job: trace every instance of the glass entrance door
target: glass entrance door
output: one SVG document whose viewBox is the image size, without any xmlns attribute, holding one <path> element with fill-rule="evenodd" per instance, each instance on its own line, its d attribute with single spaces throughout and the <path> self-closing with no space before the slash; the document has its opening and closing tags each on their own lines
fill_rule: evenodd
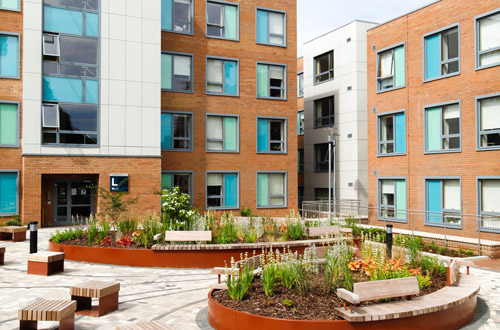
<svg viewBox="0 0 500 330">
<path fill-rule="evenodd" d="M 78 181 L 55 182 L 55 206 L 54 204 L 55 212 L 55 225 L 67 225 L 72 224 L 72 219 L 81 218 L 88 218 L 93 211 L 93 194 L 88 182 Z"/>
</svg>

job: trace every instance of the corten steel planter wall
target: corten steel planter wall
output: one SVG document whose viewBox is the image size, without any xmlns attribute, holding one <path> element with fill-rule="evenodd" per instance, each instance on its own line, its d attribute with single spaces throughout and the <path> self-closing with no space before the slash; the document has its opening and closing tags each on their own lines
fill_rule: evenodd
<svg viewBox="0 0 500 330">
<path fill-rule="evenodd" d="M 317 321 L 297 320 L 279 319 L 259 316 L 234 310 L 215 302 L 212 298 L 212 290 L 208 293 L 208 320 L 211 326 L 218 330 L 253 330 L 257 329 L 261 330 L 272 329 L 301 330 L 305 329 L 310 330 L 366 330 L 370 329 L 375 330 L 403 329 L 436 330 L 452 330 L 459 329 L 473 320 L 476 314 L 477 295 L 462 304 L 453 307 L 442 311 L 410 317 L 379 321 L 365 322 L 355 322 L 351 323 L 345 320 Z"/>
</svg>

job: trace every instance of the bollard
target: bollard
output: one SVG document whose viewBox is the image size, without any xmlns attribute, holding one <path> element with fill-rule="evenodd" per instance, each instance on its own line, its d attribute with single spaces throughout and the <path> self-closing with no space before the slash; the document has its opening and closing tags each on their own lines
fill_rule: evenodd
<svg viewBox="0 0 500 330">
<path fill-rule="evenodd" d="M 388 259 L 392 259 L 392 252 L 393 234 L 392 236 L 393 230 L 393 226 L 392 224 L 388 224 L 386 228 L 386 241 L 387 253 L 387 257 Z"/>
<path fill-rule="evenodd" d="M 30 237 L 30 254 L 37 253 L 37 228 L 38 222 L 34 221 L 33 221 L 29 223 Z"/>
</svg>

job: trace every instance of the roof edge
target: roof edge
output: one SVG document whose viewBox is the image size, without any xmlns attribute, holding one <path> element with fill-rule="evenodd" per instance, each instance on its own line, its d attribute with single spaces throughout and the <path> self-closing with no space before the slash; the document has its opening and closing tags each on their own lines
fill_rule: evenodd
<svg viewBox="0 0 500 330">
<path fill-rule="evenodd" d="M 327 35 L 338 30 L 351 24 L 357 22 L 372 24 L 377 24 L 378 27 L 379 23 L 364 20 L 356 19 L 354 20 L 349 22 L 345 24 L 330 31 L 316 37 L 303 43 L 303 45 L 304 45 L 318 39 Z M 366 31 L 373 29 L 371 28 Z M 375 28 L 374 26 L 373 28 Z"/>
</svg>

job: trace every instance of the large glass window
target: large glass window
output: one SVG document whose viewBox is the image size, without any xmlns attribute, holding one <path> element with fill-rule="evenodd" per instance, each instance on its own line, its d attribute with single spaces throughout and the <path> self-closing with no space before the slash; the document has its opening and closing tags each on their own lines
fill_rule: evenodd
<svg viewBox="0 0 500 330">
<path fill-rule="evenodd" d="M 206 19 L 207 25 L 207 36 L 212 37 L 235 40 L 238 40 L 239 33 L 238 20 L 238 12 L 239 8 L 238 5 L 216 1 L 207 1 L 207 15 Z"/>
<path fill-rule="evenodd" d="M 405 56 L 405 45 L 401 45 L 396 47 L 378 52 L 377 55 L 377 91 L 385 91 L 405 86 L 405 73 L 406 69 Z"/>
<path fill-rule="evenodd" d="M 286 152 L 286 119 L 261 118 L 257 118 L 257 152 L 284 153 Z"/>
<path fill-rule="evenodd" d="M 161 29 L 165 31 L 192 34 L 193 32 L 192 23 L 193 25 L 193 0 L 161 0 Z"/>
<path fill-rule="evenodd" d="M 480 225 L 482 229 L 497 231 L 500 231 L 500 179 L 487 179 L 486 178 L 478 180 L 479 190 L 479 197 L 478 195 L 479 203 Z"/>
<path fill-rule="evenodd" d="M 82 7 L 75 10 L 66 8 L 60 8 L 44 5 L 44 23 L 43 27 L 45 32 L 51 32 L 85 36 L 98 37 L 98 14 L 94 12 L 96 9 Z M 61 6 L 66 6 L 66 3 L 71 1 L 62 1 Z"/>
<path fill-rule="evenodd" d="M 262 173 L 258 172 L 257 175 L 257 207 L 260 208 L 286 207 L 286 173 Z"/>
<path fill-rule="evenodd" d="M 460 69 L 459 31 L 458 25 L 454 27 L 425 37 L 424 64 L 425 71 L 424 80 L 430 80 L 444 77 L 458 73 Z"/>
<path fill-rule="evenodd" d="M 478 134 L 478 149 L 500 149 L 500 95 L 496 95 L 491 97 L 482 97 L 477 100 L 478 118 L 477 122 L 479 127 Z"/>
<path fill-rule="evenodd" d="M 4 34 L 0 33 L 0 78 L 19 78 L 19 37 L 15 35 Z"/>
<path fill-rule="evenodd" d="M 192 65 L 192 55 L 183 55 L 163 53 L 161 56 L 161 89 L 176 92 L 193 92 Z"/>
<path fill-rule="evenodd" d="M 0 171 L 0 215 L 10 215 L 18 213 L 18 176 L 17 172 L 12 172 Z"/>
<path fill-rule="evenodd" d="M 321 144 L 315 144 L 314 146 L 315 158 L 315 172 L 328 172 L 329 164 L 330 159 L 331 161 L 331 169 L 333 172 L 334 168 L 334 162 L 333 147 L 332 150 L 331 158 L 329 157 L 328 148 L 329 150 L 328 143 L 323 143 Z"/>
<path fill-rule="evenodd" d="M 303 173 L 304 171 L 304 160 L 305 162 L 304 155 L 304 148 L 298 148 L 298 171 L 299 173 Z"/>
<path fill-rule="evenodd" d="M 286 46 L 286 15 L 284 12 L 268 10 L 269 9 L 262 9 L 258 8 L 257 11 L 257 43 L 281 46 Z"/>
<path fill-rule="evenodd" d="M 455 103 L 442 106 L 432 107 L 425 109 L 426 145 L 426 152 L 438 152 L 460 150 L 461 145 L 460 128 L 460 107 L 459 103 Z"/>
<path fill-rule="evenodd" d="M 165 112 L 161 113 L 161 146 L 162 150 L 192 150 L 192 114 Z"/>
<path fill-rule="evenodd" d="M 20 0 L 0 0 L 0 9 L 4 10 L 8 10 L 19 11 L 20 9 Z"/>
<path fill-rule="evenodd" d="M 406 221 L 406 201 L 406 179 L 379 179 L 379 217 L 380 219 L 400 221 Z"/>
<path fill-rule="evenodd" d="M 91 106 L 80 104 L 63 104 L 58 105 L 50 104 L 44 104 L 42 107 L 42 142 L 45 144 L 66 144 L 89 145 L 96 145 L 98 136 L 98 111 L 96 106 Z"/>
<path fill-rule="evenodd" d="M 192 172 L 163 172 L 161 176 L 161 183 L 162 189 L 171 189 L 175 187 L 179 187 L 180 192 L 191 196 L 191 203 L 193 198 L 192 189 Z"/>
<path fill-rule="evenodd" d="M 206 193 L 207 201 L 206 201 L 208 209 L 235 209 L 239 208 L 239 177 L 238 173 L 227 173 L 207 172 L 207 184 Z"/>
<path fill-rule="evenodd" d="M 297 76 L 298 95 L 299 98 L 304 96 L 304 75 L 303 73 L 299 73 Z"/>
<path fill-rule="evenodd" d="M 265 64 L 257 63 L 257 97 L 261 98 L 286 99 L 286 66 L 282 65 L 277 65 Z"/>
<path fill-rule="evenodd" d="M 448 225 L 461 226 L 461 189 L 460 180 L 456 179 L 428 179 L 426 182 L 426 211 L 428 212 L 426 218 L 426 224 L 441 225 L 445 223 Z"/>
<path fill-rule="evenodd" d="M 298 111 L 297 115 L 297 119 L 298 135 L 303 135 L 304 133 L 304 110 L 300 110 L 302 111 Z"/>
<path fill-rule="evenodd" d="M 321 55 L 314 58 L 314 64 L 315 84 L 330 80 L 334 78 L 334 50 Z"/>
<path fill-rule="evenodd" d="M 236 60 L 232 60 L 212 58 L 208 58 L 207 61 L 206 90 L 207 94 L 229 95 L 234 96 L 239 95 L 239 62 Z"/>
<path fill-rule="evenodd" d="M 17 146 L 18 144 L 19 129 L 18 116 L 18 103 L 0 103 L 0 147 L 11 146 Z"/>
<path fill-rule="evenodd" d="M 314 124 L 315 128 L 327 127 L 331 127 L 335 124 L 334 101 L 334 95 L 329 97 L 325 98 L 314 101 Z"/>
<path fill-rule="evenodd" d="M 238 121 L 238 116 L 225 116 L 207 115 L 206 133 L 207 141 L 207 151 L 232 152 L 236 152 L 239 150 Z"/>
<path fill-rule="evenodd" d="M 406 123 L 404 111 L 399 113 L 392 113 L 388 115 L 382 115 L 378 116 L 378 155 L 389 155 L 406 154 Z"/>
<path fill-rule="evenodd" d="M 476 29 L 477 67 L 487 67 L 500 64 L 500 11 L 477 19 L 476 24 Z"/>
</svg>

